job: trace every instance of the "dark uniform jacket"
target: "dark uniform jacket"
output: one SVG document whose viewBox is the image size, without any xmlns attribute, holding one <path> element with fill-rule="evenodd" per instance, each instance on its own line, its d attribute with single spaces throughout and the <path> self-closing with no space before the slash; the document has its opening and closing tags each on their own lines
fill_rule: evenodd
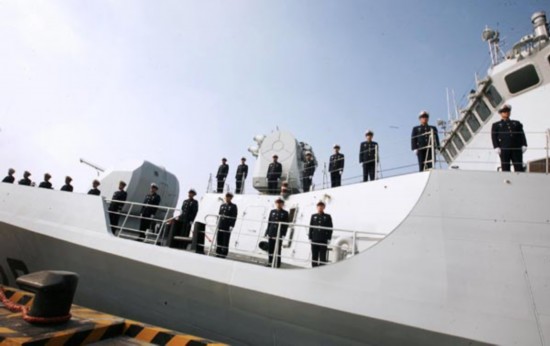
<svg viewBox="0 0 550 346">
<path fill-rule="evenodd" d="M 157 206 L 161 203 L 161 198 L 158 194 L 154 193 L 150 193 L 152 194 L 147 194 L 144 200 L 143 204 L 153 205 Z M 149 217 L 155 214 L 158 208 L 149 206 L 143 206 L 141 210 L 141 214 L 145 217 Z"/>
<path fill-rule="evenodd" d="M 127 192 L 122 190 L 123 191 L 119 190 L 115 192 L 114 193 L 109 207 L 109 211 L 119 211 L 123 208 L 124 204 L 123 203 L 115 202 L 118 201 L 122 201 L 122 202 L 126 201 L 127 197 Z"/>
<path fill-rule="evenodd" d="M 279 179 L 282 175 L 282 164 L 278 162 L 271 162 L 269 166 L 267 172 L 267 179 L 270 180 L 275 180 Z"/>
<path fill-rule="evenodd" d="M 332 236 L 332 229 L 325 229 L 310 227 L 309 232 L 309 239 L 315 242 L 325 243 L 331 240 Z M 332 228 L 333 226 L 331 215 L 325 213 L 321 214 L 319 213 L 311 215 L 310 226 L 319 226 L 328 227 Z"/>
<path fill-rule="evenodd" d="M 19 185 L 23 185 L 30 186 L 32 182 L 31 180 L 27 178 L 25 178 L 21 179 L 18 183 Z"/>
<path fill-rule="evenodd" d="M 182 212 L 178 219 L 180 221 L 186 223 L 192 223 L 194 220 L 198 212 L 198 202 L 194 199 L 188 199 L 183 202 L 183 203 L 181 208 Z"/>
<path fill-rule="evenodd" d="M 65 191 L 72 192 L 73 190 L 73 186 L 68 184 L 64 185 L 63 185 L 61 189 L 61 191 Z"/>
<path fill-rule="evenodd" d="M 430 144 L 431 131 L 433 130 L 435 143 L 435 149 L 439 149 L 440 145 L 438 135 L 437 128 L 433 126 L 427 125 L 418 125 L 413 128 L 411 136 L 411 150 L 427 150 L 429 149 L 428 145 Z"/>
<path fill-rule="evenodd" d="M 39 188 L 43 188 L 52 189 L 52 184 L 49 182 L 44 181 L 39 184 Z"/>
<path fill-rule="evenodd" d="M 238 209 L 236 204 L 230 203 L 225 203 L 220 206 L 219 213 L 219 229 L 224 230 L 229 230 L 230 227 L 234 227 L 238 213 Z"/>
<path fill-rule="evenodd" d="M 7 183 L 14 183 L 15 179 L 15 178 L 16 177 L 12 176 L 9 175 L 5 177 L 2 182 Z"/>
<path fill-rule="evenodd" d="M 493 148 L 520 148 L 523 146 L 527 146 L 527 142 L 525 134 L 523 129 L 523 125 L 518 121 L 514 120 L 510 120 L 506 121 L 502 120 L 492 124 L 492 131 L 491 129 Z"/>
<path fill-rule="evenodd" d="M 338 154 L 334 154 L 330 156 L 329 165 L 329 172 L 343 172 L 345 159 L 343 154 L 339 153 Z"/>
<path fill-rule="evenodd" d="M 378 145 L 377 142 L 371 141 L 365 141 L 360 144 L 359 161 L 361 163 L 375 163 L 377 160 L 378 149 Z"/>
<path fill-rule="evenodd" d="M 316 162 L 312 159 L 313 160 L 307 160 L 304 162 L 303 171 L 304 169 L 303 173 L 304 177 L 312 177 L 314 174 L 316 168 L 315 163 Z"/>
<path fill-rule="evenodd" d="M 240 164 L 242 165 L 239 165 L 236 172 L 236 176 L 235 176 L 237 180 L 243 180 L 247 178 L 248 172 L 248 165 L 244 164 Z"/>
<path fill-rule="evenodd" d="M 219 166 L 216 177 L 218 179 L 224 179 L 227 177 L 229 169 L 229 167 L 227 164 L 223 164 Z"/>
<path fill-rule="evenodd" d="M 95 195 L 99 196 L 101 192 L 100 190 L 96 188 L 93 188 L 88 191 L 88 195 Z"/>
<path fill-rule="evenodd" d="M 277 237 L 277 231 L 279 226 L 279 222 L 289 222 L 289 214 L 287 210 L 281 209 L 274 209 L 270 211 L 268 222 L 268 226 L 265 235 L 272 237 Z M 281 224 L 280 229 L 280 237 L 284 237 L 287 233 L 288 225 L 286 224 Z"/>
</svg>

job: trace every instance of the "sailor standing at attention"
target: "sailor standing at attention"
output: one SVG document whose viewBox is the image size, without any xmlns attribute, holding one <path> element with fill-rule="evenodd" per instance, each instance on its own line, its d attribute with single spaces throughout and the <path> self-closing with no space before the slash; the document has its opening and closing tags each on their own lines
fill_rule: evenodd
<svg viewBox="0 0 550 346">
<path fill-rule="evenodd" d="M 51 177 L 52 176 L 48 173 L 45 173 L 44 176 L 44 181 L 39 184 L 39 188 L 41 188 L 52 189 L 52 185 L 50 181 Z"/>
<path fill-rule="evenodd" d="M 125 202 L 127 198 L 127 193 L 128 192 L 124 191 L 126 184 L 124 181 L 119 181 L 118 191 L 115 191 L 112 197 L 112 200 L 108 208 L 111 227 L 113 234 L 116 234 L 116 230 L 118 229 L 118 223 L 121 211 L 124 205 L 125 204 L 121 202 Z"/>
<path fill-rule="evenodd" d="M 375 180 L 376 165 L 379 159 L 378 153 L 378 143 L 373 141 L 373 132 L 370 130 L 365 131 L 366 141 L 362 142 L 360 146 L 359 160 L 362 165 L 363 171 L 363 182 L 370 180 Z"/>
<path fill-rule="evenodd" d="M 311 188 L 312 183 L 312 179 L 316 168 L 315 163 L 313 159 L 310 151 L 306 152 L 306 159 L 303 166 L 303 175 L 302 182 L 303 192 L 309 192 Z"/>
<path fill-rule="evenodd" d="M 327 264 L 327 245 L 330 241 L 332 237 L 332 229 L 333 225 L 331 215 L 324 213 L 325 204 L 322 200 L 317 203 L 317 213 L 311 216 L 309 234 L 309 238 L 311 241 L 312 263 L 312 267 L 321 266 Z M 326 228 L 317 228 L 313 226 L 322 227 L 328 227 Z"/>
<path fill-rule="evenodd" d="M 227 158 L 222 158 L 222 164 L 219 166 L 216 177 L 217 179 L 217 193 L 222 193 L 224 188 L 225 181 L 228 174 L 229 168 L 229 167 L 226 162 L 227 162 Z"/>
<path fill-rule="evenodd" d="M 501 120 L 492 124 L 491 134 L 493 146 L 496 152 L 500 156 L 501 162 L 501 167 L 502 171 L 510 171 L 510 161 L 512 162 L 515 172 L 523 172 L 523 154 L 527 149 L 527 140 L 523 129 L 523 125 L 518 121 L 514 120 L 510 120 L 511 106 L 505 103 L 498 111 L 501 117 Z"/>
<path fill-rule="evenodd" d="M 15 179 L 14 175 L 15 171 L 13 168 L 10 168 L 8 171 L 8 175 L 4 178 L 2 182 L 7 183 L 14 183 Z"/>
<path fill-rule="evenodd" d="M 98 188 L 99 185 L 100 187 L 100 182 L 97 180 L 93 180 L 92 185 L 92 189 L 89 190 L 87 194 L 90 195 L 95 195 L 99 196 L 101 192 Z"/>
<path fill-rule="evenodd" d="M 220 206 L 219 213 L 218 230 L 216 242 L 216 257 L 222 258 L 226 258 L 228 254 L 230 239 L 231 232 L 236 223 L 236 219 L 238 214 L 238 210 L 237 205 L 232 203 L 233 194 L 229 192 L 225 196 L 225 203 Z"/>
<path fill-rule="evenodd" d="M 340 153 L 340 147 L 337 143 L 333 146 L 334 154 L 330 156 L 329 163 L 329 170 L 331 178 L 331 187 L 336 187 L 341 186 L 341 178 L 343 173 L 344 167 L 345 159 L 344 155 Z"/>
<path fill-rule="evenodd" d="M 284 200 L 279 196 L 275 201 L 276 208 L 271 210 L 269 215 L 268 224 L 265 234 L 268 238 L 268 262 L 267 266 L 271 268 L 273 261 L 273 256 L 275 252 L 275 248 L 277 247 L 277 252 L 275 265 L 278 269 L 281 265 L 281 258 L 282 240 L 286 235 L 289 219 L 289 212 L 283 209 L 284 205 Z M 276 238 L 278 234 L 280 238 Z"/>
<path fill-rule="evenodd" d="M 435 157 L 432 158 L 432 151 L 439 150 L 440 147 L 437 129 L 436 127 L 428 125 L 429 115 L 427 111 L 420 111 L 419 117 L 420 125 L 413 127 L 411 138 L 411 149 L 417 156 L 419 167 L 419 171 L 427 170 L 432 168 L 435 161 Z M 432 140 L 432 132 L 434 137 Z"/>
<path fill-rule="evenodd" d="M 139 237 L 138 241 L 143 241 L 145 237 L 145 232 L 150 226 L 153 220 L 158 208 L 157 207 L 161 201 L 161 197 L 157 194 L 158 188 L 157 184 L 153 182 L 150 187 L 150 193 L 146 195 L 143 203 L 144 205 L 141 210 L 140 229 Z"/>
<path fill-rule="evenodd" d="M 28 171 L 25 171 L 21 180 L 19 180 L 18 184 L 20 185 L 31 186 L 32 182 L 29 178 L 31 175 L 32 174 Z"/>
<path fill-rule="evenodd" d="M 193 188 L 188 191 L 188 198 L 183 203 L 181 209 L 181 213 L 174 222 L 173 237 L 178 236 L 186 238 L 189 237 L 190 232 L 192 224 L 194 221 L 198 211 L 198 202 L 194 198 L 197 193 Z M 180 240 L 173 243 L 173 248 L 186 249 L 190 241 L 184 240 Z"/>
<path fill-rule="evenodd" d="M 236 176 L 236 188 L 235 192 L 238 194 L 241 194 L 243 190 L 243 186 L 244 182 L 247 177 L 248 173 L 248 165 L 246 165 L 246 158 L 242 156 L 241 160 L 241 164 L 237 167 Z"/>
<path fill-rule="evenodd" d="M 269 164 L 267 172 L 267 176 L 268 194 L 274 195 L 278 193 L 278 189 L 279 181 L 282 175 L 282 164 L 278 162 L 278 155 L 273 155 L 273 162 Z"/>
<path fill-rule="evenodd" d="M 65 181 L 65 185 L 62 186 L 61 191 L 73 192 L 73 186 L 71 185 L 72 179 L 70 176 L 66 176 Z"/>
</svg>

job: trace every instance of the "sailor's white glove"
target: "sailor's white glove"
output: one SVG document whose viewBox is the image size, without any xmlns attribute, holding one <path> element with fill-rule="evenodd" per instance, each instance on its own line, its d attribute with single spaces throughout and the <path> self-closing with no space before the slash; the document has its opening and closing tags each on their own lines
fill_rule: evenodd
<svg viewBox="0 0 550 346">
<path fill-rule="evenodd" d="M 339 174 L 342 175 L 343 173 L 343 171 L 339 171 Z"/>
<path fill-rule="evenodd" d="M 230 233 L 232 231 L 233 227 L 230 226 L 229 229 Z"/>
<path fill-rule="evenodd" d="M 525 153 L 527 149 L 527 146 L 522 146 L 521 151 L 522 149 L 522 153 Z"/>
<path fill-rule="evenodd" d="M 498 156 L 499 155 L 501 154 L 501 149 L 498 147 L 494 149 Z"/>
<path fill-rule="evenodd" d="M 418 155 L 418 149 L 414 149 L 413 151 L 415 155 Z"/>
</svg>

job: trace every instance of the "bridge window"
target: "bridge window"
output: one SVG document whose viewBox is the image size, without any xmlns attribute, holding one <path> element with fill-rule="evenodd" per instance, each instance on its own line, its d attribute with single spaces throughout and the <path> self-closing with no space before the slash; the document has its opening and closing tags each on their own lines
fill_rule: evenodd
<svg viewBox="0 0 550 346">
<path fill-rule="evenodd" d="M 464 144 L 461 139 L 458 135 L 455 135 L 452 140 L 453 143 L 458 150 L 459 151 L 463 150 Z"/>
<path fill-rule="evenodd" d="M 466 116 L 466 122 L 469 126 L 472 131 L 475 132 L 481 127 L 480 123 L 476 116 L 472 113 L 468 113 Z"/>
<path fill-rule="evenodd" d="M 450 164 L 452 158 L 451 157 L 446 149 L 444 150 L 442 150 L 441 153 L 448 165 L 449 164 Z"/>
<path fill-rule="evenodd" d="M 465 142 L 468 142 L 472 136 L 469 129 L 468 128 L 465 124 L 462 124 L 458 130 Z M 456 143 L 455 144 L 456 146 Z"/>
<path fill-rule="evenodd" d="M 502 102 L 502 98 L 498 91 L 497 90 L 493 85 L 490 85 L 485 92 L 487 98 L 493 107 L 494 108 L 495 108 Z"/>
<path fill-rule="evenodd" d="M 480 100 L 477 100 L 475 105 L 474 108 L 475 111 L 483 121 L 486 121 L 491 114 L 491 111 L 483 100 L 479 99 Z"/>
<path fill-rule="evenodd" d="M 455 157 L 457 153 L 456 149 L 454 147 L 452 144 L 453 143 L 448 143 L 447 147 L 446 145 L 446 152 L 447 150 L 450 155 L 450 156 Z"/>
<path fill-rule="evenodd" d="M 510 93 L 514 94 L 522 91 L 539 83 L 540 79 L 535 69 L 534 65 L 527 65 L 511 73 L 505 77 L 505 81 L 510 92 Z"/>
</svg>

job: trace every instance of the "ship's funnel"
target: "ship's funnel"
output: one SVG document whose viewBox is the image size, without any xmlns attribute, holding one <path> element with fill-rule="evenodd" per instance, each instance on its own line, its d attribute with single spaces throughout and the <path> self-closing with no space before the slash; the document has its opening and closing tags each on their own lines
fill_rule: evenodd
<svg viewBox="0 0 550 346">
<path fill-rule="evenodd" d="M 531 20 L 533 25 L 535 38 L 544 40 L 548 40 L 549 36 L 548 25 L 545 12 L 541 11 L 542 12 L 537 12 L 533 14 Z"/>
</svg>

